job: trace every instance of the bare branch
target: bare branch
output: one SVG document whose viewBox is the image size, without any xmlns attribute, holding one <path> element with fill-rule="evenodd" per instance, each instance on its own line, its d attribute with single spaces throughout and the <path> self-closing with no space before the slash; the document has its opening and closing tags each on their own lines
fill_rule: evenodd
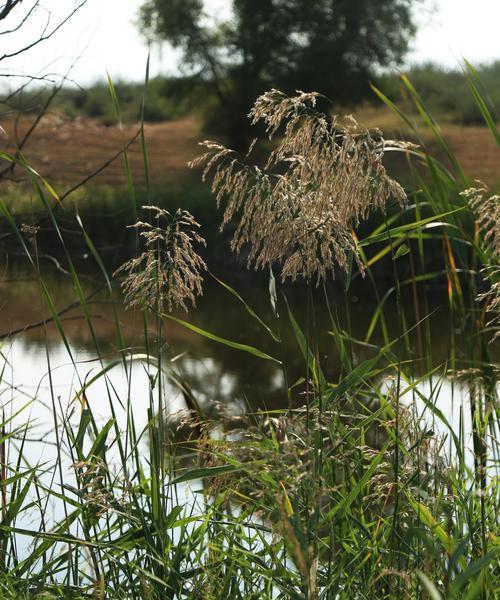
<svg viewBox="0 0 500 600">
<path fill-rule="evenodd" d="M 139 129 L 132 138 L 130 138 L 122 148 L 96 169 L 62 194 L 59 197 L 59 201 L 54 205 L 54 209 L 56 209 L 63 205 L 64 200 L 70 195 L 83 186 L 102 172 L 127 151 L 130 146 L 136 141 L 142 131 Z M 49 220 L 50 216 L 44 215 L 36 222 L 35 226 L 39 227 Z M 0 236 L 0 241 L 7 239 L 13 236 L 14 232 L 9 232 Z"/>
<path fill-rule="evenodd" d="M 55 316 L 35 322 L 25 325 L 25 326 L 0 333 L 0 340 L 14 337 L 16 335 L 24 333 L 27 331 L 41 327 L 53 322 L 56 318 Z M 57 312 L 57 318 L 60 317 L 81 305 L 80 301 L 76 301 L 69 304 L 61 310 Z M 85 301 L 87 304 L 96 303 L 100 302 L 90 300 L 101 291 L 105 287 L 102 285 L 86 296 Z M 80 316 L 67 317 L 66 320 L 72 320 L 84 318 L 85 317 Z M 92 318 L 100 318 L 95 316 Z"/>
<path fill-rule="evenodd" d="M 22 2 L 22 0 L 7 0 L 3 6 L 0 10 L 0 21 L 5 19 L 16 6 Z M 38 4 L 38 0 L 37 0 L 37 4 Z"/>
<path fill-rule="evenodd" d="M 21 20 L 14 28 L 0 32 L 0 35 L 4 35 L 13 33 L 20 30 L 24 24 L 28 21 L 31 16 L 35 11 L 39 3 L 39 0 L 37 0 L 32 6 L 26 14 Z"/>
<path fill-rule="evenodd" d="M 47 22 L 42 32 L 37 39 L 33 41 L 21 48 L 11 53 L 6 53 L 0 57 L 0 61 L 17 56 L 29 50 L 43 42 L 49 39 L 67 23 L 82 7 L 86 4 L 87 0 L 81 0 L 79 4 L 54 27 L 49 30 L 50 18 L 50 14 L 49 12 Z"/>
<path fill-rule="evenodd" d="M 92 172 L 85 177 L 72 187 L 63 193 L 59 198 L 59 204 L 63 202 L 68 196 L 97 176 L 115 161 L 136 141 L 142 131 L 139 129 L 129 141 L 116 153 L 112 156 L 105 162 Z"/>
</svg>

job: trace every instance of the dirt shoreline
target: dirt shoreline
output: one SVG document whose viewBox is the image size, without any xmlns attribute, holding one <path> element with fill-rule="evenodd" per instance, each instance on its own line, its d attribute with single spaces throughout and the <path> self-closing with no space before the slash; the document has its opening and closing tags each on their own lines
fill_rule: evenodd
<svg viewBox="0 0 500 600">
<path fill-rule="evenodd" d="M 98 169 L 119 152 L 138 132 L 140 124 L 126 124 L 121 128 L 117 126 L 106 126 L 95 120 L 84 118 L 69 119 L 59 115 L 49 115 L 44 117 L 23 148 L 24 155 L 31 165 L 50 181 L 71 186 Z M 160 185 L 169 181 L 182 179 L 189 171 L 187 163 L 199 153 L 198 143 L 202 138 L 199 119 L 193 115 L 176 121 L 146 124 L 145 128 L 151 185 Z M 500 154 L 490 131 L 485 127 L 464 127 L 446 123 L 442 128 L 443 133 L 466 173 L 473 179 L 479 179 L 496 189 L 500 189 Z M 385 129 L 387 137 L 405 137 L 405 131 L 399 127 L 399 123 L 382 109 L 355 113 L 362 124 L 373 128 L 378 123 Z M 0 150 L 15 152 L 14 139 L 22 139 L 33 120 L 26 116 L 15 122 L 11 117 L 0 121 L 5 133 L 0 140 Z M 96 184 L 115 186 L 124 185 L 126 181 L 123 159 L 119 157 L 94 179 Z M 139 136 L 128 148 L 131 169 L 139 185 L 143 182 L 144 173 L 143 156 Z M 431 151 L 438 151 L 436 144 L 429 135 L 423 139 Z"/>
</svg>

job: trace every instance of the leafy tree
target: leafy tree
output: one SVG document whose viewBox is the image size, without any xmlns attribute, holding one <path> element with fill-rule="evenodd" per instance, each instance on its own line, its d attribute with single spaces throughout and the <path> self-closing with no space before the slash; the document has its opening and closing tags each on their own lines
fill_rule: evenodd
<svg viewBox="0 0 500 600">
<path fill-rule="evenodd" d="M 416 0 L 231 0 L 232 15 L 230 19 L 214 21 L 206 14 L 204 0 L 147 0 L 141 10 L 141 25 L 146 34 L 165 40 L 182 50 L 186 67 L 211 81 L 222 110 L 221 119 L 235 140 L 235 133 L 244 131 L 242 122 L 257 95 L 272 87 L 278 87 L 286 92 L 302 89 L 319 91 L 339 102 L 348 102 L 360 99 L 368 90 L 367 82 L 375 68 L 400 62 L 408 48 L 408 43 L 415 30 L 412 7 Z"/>
</svg>

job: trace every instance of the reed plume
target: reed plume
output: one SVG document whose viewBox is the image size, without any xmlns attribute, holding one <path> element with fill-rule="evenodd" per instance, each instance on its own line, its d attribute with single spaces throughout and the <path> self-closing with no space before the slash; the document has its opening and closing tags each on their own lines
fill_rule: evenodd
<svg viewBox="0 0 500 600">
<path fill-rule="evenodd" d="M 493 256 L 496 262 L 500 262 L 500 232 L 498 228 L 500 221 L 500 195 L 489 195 L 489 188 L 478 180 L 478 187 L 473 187 L 462 192 L 462 196 L 467 200 L 476 217 L 476 221 L 483 238 L 483 245 Z"/>
<path fill-rule="evenodd" d="M 353 118 L 328 117 L 315 109 L 318 94 L 299 92 L 292 98 L 276 90 L 271 90 L 258 98 L 249 115 L 253 124 L 263 121 L 270 140 L 284 127 L 282 135 L 263 168 L 245 163 L 253 144 L 244 160 L 235 152 L 218 143 L 207 141 L 202 143 L 206 150 L 191 166 L 204 166 L 203 179 L 213 172 L 212 190 L 216 195 L 218 207 L 226 199 L 221 230 L 234 218 L 238 223 L 230 247 L 239 254 L 243 248 L 248 248 L 247 265 L 257 269 L 278 264 L 281 268 L 281 278 L 295 280 L 299 276 L 318 283 L 337 266 L 346 271 L 352 255 L 361 271 L 363 267 L 354 229 L 372 210 L 384 207 L 391 197 L 402 205 L 406 200 L 406 194 L 400 185 L 388 176 L 382 161 L 387 145 L 379 131 L 374 134 L 360 128 Z"/>
<path fill-rule="evenodd" d="M 484 184 L 478 181 L 478 187 L 473 187 L 462 192 L 462 196 L 467 200 L 475 216 L 477 225 L 482 237 L 481 245 L 490 256 L 490 263 L 481 271 L 491 285 L 490 289 L 485 293 L 479 295 L 477 300 L 485 302 L 485 308 L 491 316 L 486 325 L 495 331 L 492 342 L 500 338 L 500 233 L 499 229 L 500 219 L 500 195 L 489 195 L 489 188 Z"/>
<path fill-rule="evenodd" d="M 206 268 L 205 263 L 193 248 L 193 241 L 205 245 L 205 241 L 197 232 L 199 225 L 188 211 L 178 209 L 174 214 L 155 206 L 142 207 L 153 212 L 155 224 L 141 221 L 131 226 L 139 230 L 146 249 L 137 257 L 130 259 L 117 270 L 114 274 L 126 273 L 122 286 L 125 297 L 125 303 L 129 306 L 136 305 L 149 307 L 161 313 L 166 309 L 170 312 L 176 307 L 188 311 L 187 303 L 195 304 L 196 297 L 202 294 L 202 273 Z"/>
</svg>

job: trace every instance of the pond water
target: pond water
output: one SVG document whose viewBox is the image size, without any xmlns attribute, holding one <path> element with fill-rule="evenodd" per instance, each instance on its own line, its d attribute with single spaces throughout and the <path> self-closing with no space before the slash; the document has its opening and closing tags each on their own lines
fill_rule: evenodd
<svg viewBox="0 0 500 600">
<path fill-rule="evenodd" d="M 283 343 L 277 344 L 244 304 L 212 278 L 207 280 L 203 296 L 190 314 L 177 316 L 222 338 L 250 346 L 287 364 L 286 373 L 277 362 L 263 359 L 209 339 L 174 321 L 164 321 L 160 346 L 154 321 L 145 323 L 140 310 L 125 310 L 118 289 L 112 297 L 102 290 L 90 299 L 88 305 L 96 341 L 77 306 L 60 315 L 64 337 L 53 322 L 40 326 L 38 322 L 49 316 L 38 281 L 25 271 L 11 271 L 0 284 L 1 316 L 0 333 L 23 330 L 0 341 L 0 401 L 8 431 L 15 434 L 7 446 L 6 464 L 16 464 L 20 445 L 26 466 L 37 466 L 41 482 L 53 489 L 75 488 L 74 452 L 64 433 L 64 423 L 70 422 L 76 431 L 83 407 L 81 389 L 85 386 L 85 403 L 102 426 L 113 416 L 122 432 L 131 421 L 139 433 L 147 426 L 149 408 L 158 406 L 157 390 L 153 384 L 158 365 L 144 356 L 161 357 L 165 381 L 162 397 L 167 414 L 176 415 L 187 409 L 185 387 L 207 415 L 214 417 L 220 429 L 242 414 L 262 409 L 284 408 L 288 405 L 285 378 L 290 386 L 304 375 L 304 363 L 290 323 L 284 298 L 301 327 L 315 329 L 310 333 L 320 342 L 321 362 L 329 381 L 337 381 L 341 373 L 339 356 L 335 347 L 329 310 L 346 335 L 364 341 L 377 304 L 368 286 L 361 284 L 344 294 L 340 283 L 332 282 L 327 290 L 329 309 L 320 289 L 314 293 L 314 312 L 304 286 L 278 288 L 280 325 L 274 319 L 266 276 L 230 282 L 270 329 L 280 332 Z M 452 344 L 447 312 L 445 291 L 437 291 L 427 296 L 428 328 L 432 356 L 422 361 L 418 329 L 413 329 L 406 344 L 398 341 L 397 351 L 414 364 L 412 379 L 417 380 L 434 366 L 438 369 L 415 386 L 410 381 L 401 383 L 402 401 L 413 406 L 428 427 L 447 436 L 446 451 L 453 451 L 449 432 L 424 403 L 439 407 L 456 433 L 461 429 L 470 448 L 470 414 L 467 391 L 444 376 Z M 76 297 L 70 278 L 56 270 L 43 275 L 58 311 L 71 306 Z M 202 481 L 192 481 L 176 490 L 176 498 L 193 512 L 193 504 L 204 500 L 192 491 L 203 487 Z M 398 336 L 398 313 L 394 298 L 390 295 L 384 307 L 390 340 Z M 354 365 L 374 355 L 370 345 L 355 344 L 351 348 Z M 18 527 L 37 528 L 38 511 L 24 513 L 17 521 Z M 404 312 L 410 330 L 417 320 L 410 298 L 405 298 Z M 93 274 L 82 279 L 87 294 L 102 286 Z M 54 523 L 64 517 L 62 505 L 55 503 L 48 509 Z M 20 536 L 19 555 L 27 555 L 31 547 L 31 538 Z M 293 400 L 297 406 L 304 402 L 303 385 L 295 386 Z M 376 326 L 369 344 L 383 344 L 382 331 Z M 380 390 L 386 389 L 391 384 L 381 369 Z M 149 440 L 144 438 L 140 442 L 141 451 L 147 457 Z M 58 455 L 62 457 L 60 470 L 54 468 Z M 183 381 L 184 392 L 174 382 Z"/>
<path fill-rule="evenodd" d="M 336 382 L 341 373 L 339 356 L 332 333 L 332 312 L 345 335 L 365 342 L 377 304 L 370 287 L 361 283 L 344 294 L 340 283 L 332 282 L 326 291 L 329 301 L 327 308 L 323 290 L 314 291 L 313 309 L 304 286 L 278 288 L 280 323 L 275 320 L 271 307 L 267 276 L 253 276 L 230 283 L 270 328 L 281 335 L 282 343 L 277 343 L 239 300 L 209 276 L 197 307 L 187 315 L 179 314 L 180 318 L 220 337 L 239 344 L 245 344 L 284 362 L 286 371 L 276 361 L 266 360 L 209 339 L 174 321 L 163 322 L 161 352 L 164 370 L 174 378 L 187 383 L 191 394 L 206 414 L 222 413 L 226 418 L 253 410 L 283 408 L 288 405 L 285 377 L 289 386 L 304 376 L 304 363 L 287 312 L 287 303 L 304 333 L 309 321 L 313 338 L 319 340 L 322 366 L 329 381 Z M 77 306 L 60 316 L 66 339 L 62 338 L 55 323 L 32 327 L 0 341 L 3 367 L 0 400 L 13 411 L 25 400 L 34 399 L 29 409 L 39 429 L 52 422 L 50 415 L 54 401 L 63 408 L 71 405 L 84 383 L 95 378 L 104 367 L 114 364 L 105 378 L 98 378 L 86 391 L 87 400 L 97 414 L 109 415 L 109 384 L 116 406 L 130 399 L 138 424 L 145 423 L 150 394 L 149 376 L 156 367 L 136 358 L 147 353 L 158 356 L 157 334 L 154 320 L 145 324 L 140 310 L 125 310 L 118 291 L 112 298 L 102 290 L 88 301 L 96 341 Z M 405 343 L 402 339 L 393 349 L 401 358 L 412 362 L 412 376 L 417 379 L 433 368 L 437 368 L 433 378 L 422 382 L 421 387 L 451 418 L 458 415 L 456 408 L 464 399 L 463 391 L 443 376 L 454 339 L 456 360 L 460 361 L 461 349 L 459 332 L 450 331 L 445 290 L 436 290 L 426 297 L 428 319 L 422 308 L 416 313 L 410 297 L 405 299 L 404 313 L 409 335 Z M 38 282 L 25 271 L 14 271 L 0 283 L 2 314 L 0 334 L 25 328 L 49 316 Z M 68 308 L 77 298 L 70 278 L 55 269 L 43 277 L 58 310 Z M 173 384 L 165 387 L 165 405 L 171 414 L 186 408 L 186 395 Z M 390 294 L 384 306 L 389 338 L 396 339 L 398 334 L 398 314 L 394 296 Z M 354 366 L 374 355 L 373 347 L 362 343 L 349 346 Z M 85 291 L 90 294 L 101 286 L 94 274 L 83 278 Z M 377 324 L 368 343 L 383 345 L 382 329 Z M 293 402 L 301 405 L 303 385 L 294 388 Z M 431 342 L 431 357 L 423 355 L 423 335 Z M 423 320 L 419 328 L 414 326 L 417 320 Z M 408 392 L 408 401 L 416 395 Z M 118 359 L 127 356 L 124 364 Z"/>
</svg>

